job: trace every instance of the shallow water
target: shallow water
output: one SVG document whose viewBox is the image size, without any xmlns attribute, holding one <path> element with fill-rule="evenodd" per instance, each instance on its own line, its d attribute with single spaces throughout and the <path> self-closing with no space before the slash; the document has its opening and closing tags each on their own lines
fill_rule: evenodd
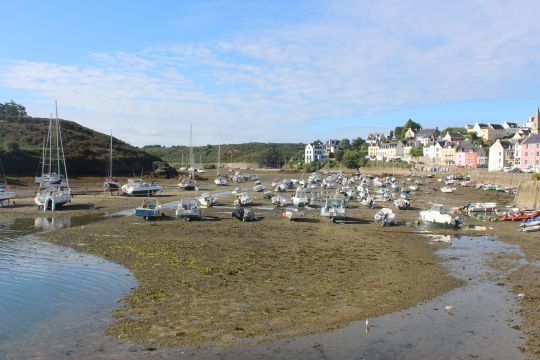
<svg viewBox="0 0 540 360">
<path fill-rule="evenodd" d="M 119 302 L 136 283 L 129 270 L 119 265 L 97 257 L 82 254 L 70 249 L 39 240 L 32 233 L 61 227 L 86 225 L 104 217 L 85 216 L 70 218 L 46 218 L 1 220 L 0 228 L 0 358 L 27 358 L 55 345 L 69 348 L 92 331 L 101 334 L 111 319 L 110 315 Z"/>
</svg>

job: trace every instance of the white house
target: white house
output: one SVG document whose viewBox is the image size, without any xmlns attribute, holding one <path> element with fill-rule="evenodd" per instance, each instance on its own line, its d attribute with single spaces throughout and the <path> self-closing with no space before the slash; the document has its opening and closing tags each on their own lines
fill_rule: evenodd
<svg viewBox="0 0 540 360">
<path fill-rule="evenodd" d="M 372 132 L 373 133 L 368 133 L 368 135 L 365 142 L 369 145 L 375 145 L 385 140 L 386 140 L 386 136 L 382 133 Z"/>
<path fill-rule="evenodd" d="M 423 129 L 419 130 L 416 136 L 417 143 L 423 145 L 424 147 L 430 143 L 431 142 L 435 141 L 437 138 L 438 129 L 433 129 L 425 128 L 427 129 Z"/>
<path fill-rule="evenodd" d="M 377 159 L 382 160 L 386 160 L 393 159 L 402 158 L 404 154 L 404 148 L 403 144 L 399 141 L 393 141 L 395 142 L 383 143 L 379 144 L 377 155 Z"/>
<path fill-rule="evenodd" d="M 516 123 L 505 121 L 502 125 L 505 130 L 506 130 L 508 136 L 509 135 L 514 135 L 520 128 L 518 124 Z"/>
<path fill-rule="evenodd" d="M 408 140 L 414 139 L 416 136 L 416 134 L 412 128 L 408 128 L 408 129 L 405 133 L 405 138 Z"/>
<path fill-rule="evenodd" d="M 505 140 L 497 139 L 493 145 L 489 149 L 488 167 L 488 171 L 500 171 L 504 167 L 513 165 L 514 155 L 514 143 L 510 140 Z"/>
<path fill-rule="evenodd" d="M 313 143 L 307 144 L 305 148 L 305 154 L 304 158 L 306 163 L 311 163 L 311 162 L 323 160 L 326 156 L 325 153 L 325 149 L 321 142 L 315 142 Z"/>
</svg>

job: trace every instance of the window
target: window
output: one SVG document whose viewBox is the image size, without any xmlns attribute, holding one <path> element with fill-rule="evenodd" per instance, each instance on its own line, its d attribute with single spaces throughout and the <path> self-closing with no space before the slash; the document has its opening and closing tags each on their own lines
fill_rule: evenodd
<svg viewBox="0 0 540 360">
<path fill-rule="evenodd" d="M 525 156 L 528 156 L 528 152 L 525 152 Z"/>
</svg>

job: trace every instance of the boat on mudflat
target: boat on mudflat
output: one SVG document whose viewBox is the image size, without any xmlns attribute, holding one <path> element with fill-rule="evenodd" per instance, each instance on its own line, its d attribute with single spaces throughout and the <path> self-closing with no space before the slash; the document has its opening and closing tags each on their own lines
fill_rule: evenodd
<svg viewBox="0 0 540 360">
<path fill-rule="evenodd" d="M 142 217 L 146 220 L 155 218 L 159 218 L 163 216 L 161 209 L 161 204 L 157 200 L 153 199 L 145 199 L 141 205 L 134 210 L 134 215 Z"/>
<path fill-rule="evenodd" d="M 463 226 L 463 222 L 460 217 L 450 214 L 444 206 L 440 204 L 433 204 L 430 210 L 420 211 L 420 218 L 424 223 L 429 224 L 448 226 L 459 228 Z"/>
</svg>

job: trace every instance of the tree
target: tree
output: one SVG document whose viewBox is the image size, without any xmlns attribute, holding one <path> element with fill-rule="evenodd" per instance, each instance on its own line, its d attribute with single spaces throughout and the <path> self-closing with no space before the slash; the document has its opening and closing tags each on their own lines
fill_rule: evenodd
<svg viewBox="0 0 540 360">
<path fill-rule="evenodd" d="M 359 164 L 359 161 L 360 157 L 358 152 L 353 151 L 349 150 L 344 153 L 343 158 L 343 164 L 348 168 L 358 168 Z"/>
<path fill-rule="evenodd" d="M 344 151 L 342 150 L 337 149 L 334 153 L 334 159 L 339 162 L 341 162 L 343 159 Z"/>
<path fill-rule="evenodd" d="M 396 127 L 394 131 L 393 136 L 396 139 L 401 139 L 402 137 L 402 131 L 403 133 L 405 129 L 403 127 L 399 126 L 397 127 Z"/>
<path fill-rule="evenodd" d="M 351 147 L 355 150 L 360 150 L 362 146 L 365 142 L 365 140 L 360 137 L 356 137 L 358 138 L 353 139 L 351 143 Z"/>
<path fill-rule="evenodd" d="M 21 105 L 16 103 L 12 100 L 10 102 L 3 104 L 0 103 L 0 115 L 3 115 L 13 117 L 18 117 L 27 116 L 26 110 L 24 106 Z"/>
<path fill-rule="evenodd" d="M 418 123 L 413 121 L 414 120 L 410 119 L 405 123 L 404 128 L 405 130 L 410 129 L 412 129 L 416 134 L 419 130 L 423 129 L 422 128 L 421 124 Z"/>
<path fill-rule="evenodd" d="M 342 150 L 346 150 L 350 149 L 351 145 L 350 140 L 345 138 L 339 142 L 338 148 Z"/>
<path fill-rule="evenodd" d="M 423 147 L 421 144 L 420 146 L 411 148 L 409 152 L 410 155 L 414 157 L 419 157 L 423 155 Z"/>
</svg>

